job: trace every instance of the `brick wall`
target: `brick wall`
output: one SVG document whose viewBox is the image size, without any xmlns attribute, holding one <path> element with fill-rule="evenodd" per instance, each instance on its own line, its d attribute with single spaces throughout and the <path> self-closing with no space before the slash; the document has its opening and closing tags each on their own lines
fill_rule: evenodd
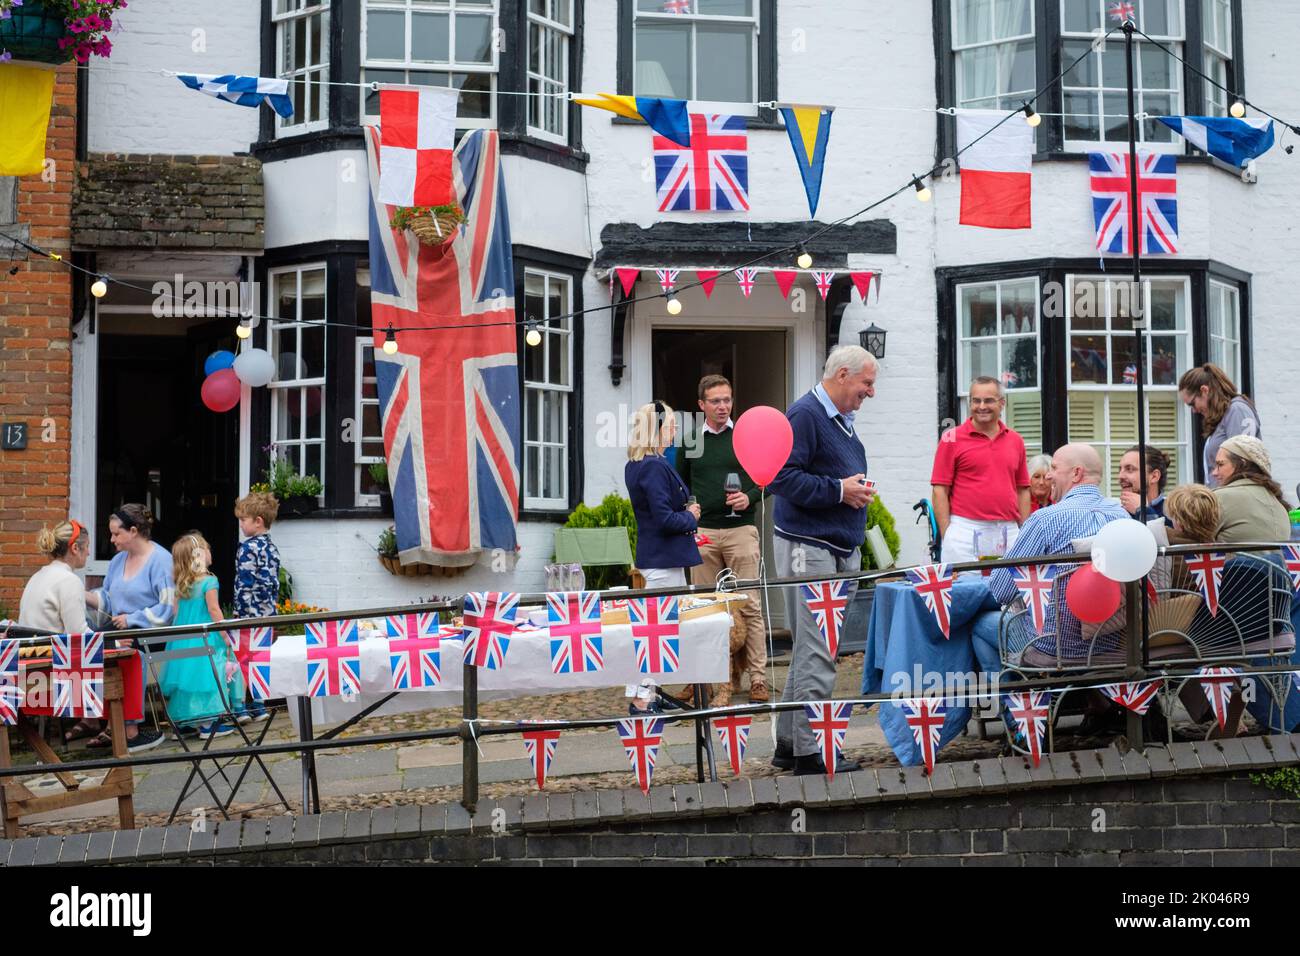
<svg viewBox="0 0 1300 956">
<path fill-rule="evenodd" d="M 67 518 L 69 491 L 72 374 L 70 345 L 71 279 L 66 265 L 18 253 L 17 261 L 1 263 L 0 290 L 0 421 L 28 423 L 28 448 L 23 451 L 0 452 L 0 610 L 6 607 L 15 615 L 25 580 L 44 562 L 35 551 L 35 536 L 41 527 Z M 70 247 L 71 204 L 75 173 L 76 125 L 75 67 L 67 65 L 58 71 L 46 149 L 48 175 L 19 179 L 17 221 L 28 226 L 31 243 L 66 255 Z M 17 274 L 7 274 L 16 264 Z"/>
</svg>

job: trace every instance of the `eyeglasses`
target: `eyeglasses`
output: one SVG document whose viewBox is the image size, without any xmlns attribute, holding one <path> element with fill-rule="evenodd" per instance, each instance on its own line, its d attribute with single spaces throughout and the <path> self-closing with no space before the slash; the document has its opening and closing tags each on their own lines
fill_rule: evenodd
<svg viewBox="0 0 1300 956">
<path fill-rule="evenodd" d="M 1189 398 L 1185 403 L 1186 407 L 1190 409 L 1195 409 L 1195 398 Z"/>
<path fill-rule="evenodd" d="M 972 398 L 968 400 L 972 406 L 993 405 L 999 404 L 1002 400 L 1001 398 Z"/>
</svg>

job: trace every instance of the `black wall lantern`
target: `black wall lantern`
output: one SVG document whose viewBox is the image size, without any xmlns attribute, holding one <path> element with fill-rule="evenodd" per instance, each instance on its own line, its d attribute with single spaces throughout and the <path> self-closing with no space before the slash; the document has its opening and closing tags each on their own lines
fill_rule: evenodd
<svg viewBox="0 0 1300 956">
<path fill-rule="evenodd" d="M 885 358 L 887 331 L 878 327 L 873 323 L 859 333 L 861 346 L 879 360 Z"/>
</svg>

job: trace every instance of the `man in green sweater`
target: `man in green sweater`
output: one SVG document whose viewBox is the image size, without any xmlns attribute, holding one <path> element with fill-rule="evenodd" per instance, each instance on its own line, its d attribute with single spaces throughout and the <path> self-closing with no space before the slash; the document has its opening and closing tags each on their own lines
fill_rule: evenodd
<svg viewBox="0 0 1300 956">
<path fill-rule="evenodd" d="M 759 575 L 760 541 L 755 519 L 760 490 L 739 463 L 733 447 L 732 388 L 727 378 L 714 374 L 703 376 L 698 387 L 699 407 L 706 418 L 695 448 L 696 456 L 692 458 L 684 447 L 677 451 L 676 467 L 700 506 L 699 535 L 708 540 L 698 544 L 703 563 L 691 569 L 694 585 L 713 585 L 722 569 L 730 568 L 738 579 L 755 580 Z M 745 642 L 732 656 L 733 683 L 712 697 L 711 706 L 728 704 L 731 690 L 739 690 L 739 675 L 747 670 L 750 676 L 750 702 L 768 702 L 769 696 L 765 671 L 767 663 L 766 637 L 759 594 L 755 591 L 746 591 L 747 601 L 738 608 L 745 630 Z M 728 475 L 739 481 L 727 491 Z"/>
</svg>

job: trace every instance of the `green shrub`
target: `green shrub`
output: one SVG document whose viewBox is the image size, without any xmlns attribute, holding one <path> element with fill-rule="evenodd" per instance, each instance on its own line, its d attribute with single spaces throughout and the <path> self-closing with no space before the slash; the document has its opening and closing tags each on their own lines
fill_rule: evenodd
<svg viewBox="0 0 1300 956">
<path fill-rule="evenodd" d="M 293 596 L 294 588 L 293 576 L 282 563 L 278 572 L 278 583 L 279 587 L 278 598 L 281 601 L 291 600 Z"/>
<path fill-rule="evenodd" d="M 367 470 L 371 478 L 374 482 L 385 490 L 389 488 L 387 466 L 385 462 L 379 462 L 370 464 Z"/>
<path fill-rule="evenodd" d="M 605 497 L 599 505 L 594 508 L 581 504 L 572 512 L 564 526 L 568 528 L 603 528 L 624 527 L 628 529 L 630 545 L 634 555 L 636 550 L 637 532 L 635 515 L 629 500 L 614 492 Z M 586 587 L 591 590 L 603 590 L 617 586 L 630 585 L 630 566 L 619 566 L 583 566 Z"/>
<path fill-rule="evenodd" d="M 1250 775 L 1251 782 L 1257 785 L 1263 785 L 1296 799 L 1300 799 L 1300 768 L 1291 766 L 1264 773 Z"/>
<path fill-rule="evenodd" d="M 395 531 L 395 526 L 389 526 L 380 533 L 378 540 L 377 550 L 380 556 L 395 559 L 398 557 L 398 550 Z"/>
<path fill-rule="evenodd" d="M 867 529 L 874 527 L 880 528 L 892 556 L 896 561 L 901 549 L 901 540 L 896 530 L 893 516 L 883 503 L 881 496 L 875 495 L 868 505 L 868 514 Z M 877 570 L 872 553 L 866 543 L 864 538 L 861 557 L 861 566 L 864 571 Z"/>
</svg>

